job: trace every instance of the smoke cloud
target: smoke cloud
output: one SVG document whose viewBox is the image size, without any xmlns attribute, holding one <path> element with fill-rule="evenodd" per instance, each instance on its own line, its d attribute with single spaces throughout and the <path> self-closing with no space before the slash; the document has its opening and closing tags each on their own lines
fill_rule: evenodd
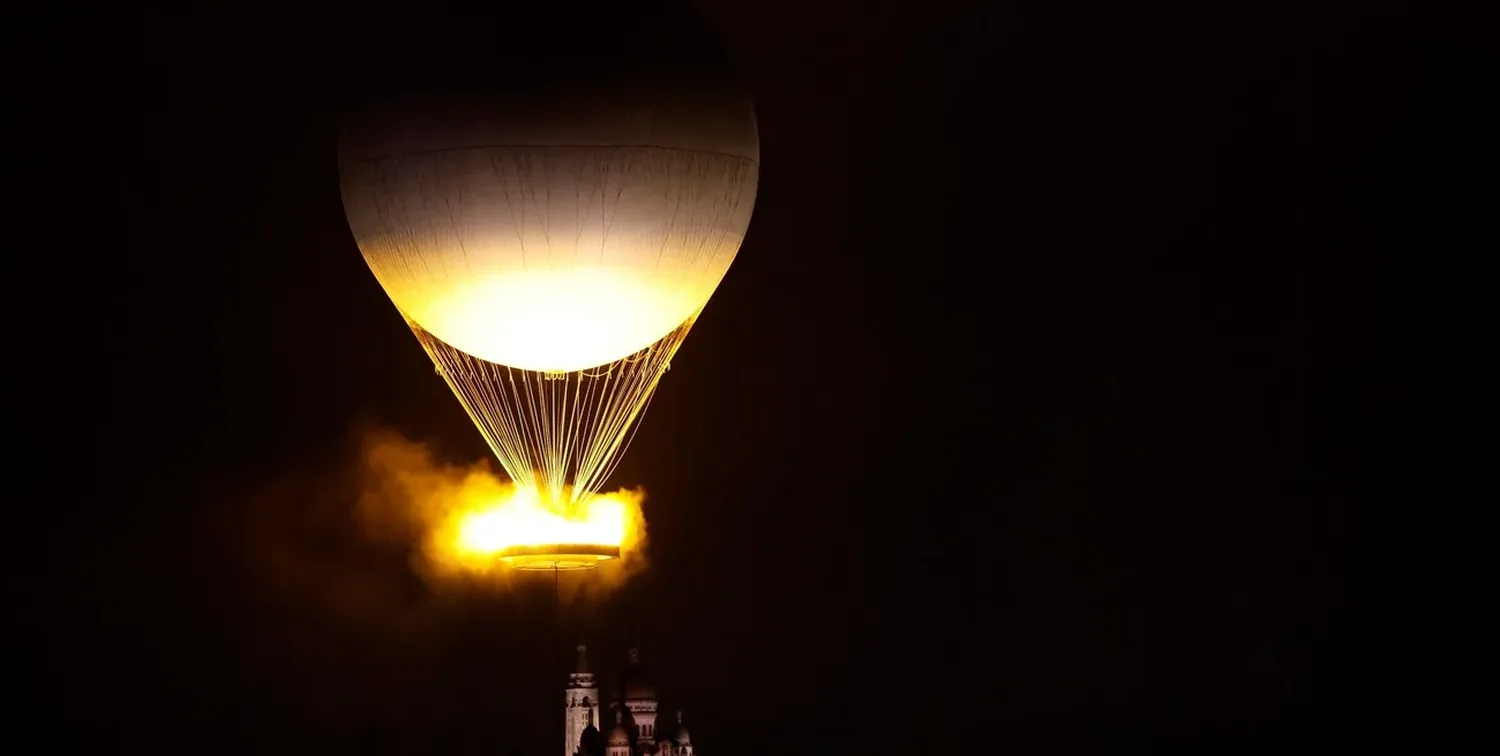
<svg viewBox="0 0 1500 756">
<path fill-rule="evenodd" d="M 427 445 L 385 428 L 361 428 L 350 435 L 348 444 L 252 488 L 246 495 L 219 502 L 216 540 L 238 571 L 234 619 L 249 686 L 262 690 L 290 723 L 310 718 L 333 725 L 402 722 L 404 727 L 450 730 L 476 721 L 522 728 L 546 719 L 547 711 L 513 711 L 499 705 L 494 686 L 519 675 L 542 675 L 509 684 L 547 685 L 553 672 L 540 667 L 537 650 L 561 643 L 567 647 L 598 630 L 595 615 L 614 590 L 644 568 L 644 528 L 639 519 L 641 492 L 626 492 L 613 500 L 631 502 L 634 521 L 622 555 L 593 571 L 558 574 L 519 572 L 501 568 L 491 560 L 456 558 L 446 544 L 456 519 L 473 509 L 508 500 L 515 488 L 483 460 L 465 464 L 449 462 Z"/>
<path fill-rule="evenodd" d="M 486 459 L 465 466 L 443 462 L 426 446 L 388 429 L 369 429 L 360 434 L 358 442 L 361 491 L 356 513 L 365 533 L 374 541 L 411 545 L 413 569 L 437 589 L 460 582 L 503 589 L 519 579 L 535 579 L 534 575 L 517 574 L 494 557 L 494 543 L 606 542 L 621 537 L 621 559 L 605 561 L 592 571 L 568 576 L 569 595 L 608 593 L 645 568 L 645 524 L 641 514 L 644 489 L 626 489 L 598 496 L 568 508 L 545 504 L 498 475 Z M 471 538 L 476 523 L 486 526 L 485 538 Z"/>
</svg>

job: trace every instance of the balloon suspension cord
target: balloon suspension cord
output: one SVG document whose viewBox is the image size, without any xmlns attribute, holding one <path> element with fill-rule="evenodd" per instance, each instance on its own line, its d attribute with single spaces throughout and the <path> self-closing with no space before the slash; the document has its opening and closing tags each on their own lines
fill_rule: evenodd
<svg viewBox="0 0 1500 756">
<path fill-rule="evenodd" d="M 551 667 L 557 679 L 566 679 L 566 672 L 563 668 L 562 658 L 557 647 L 558 640 L 563 637 L 564 630 L 563 607 L 560 584 L 560 570 L 555 562 L 553 567 L 554 579 L 554 610 L 555 632 L 551 644 L 553 657 Z"/>
</svg>

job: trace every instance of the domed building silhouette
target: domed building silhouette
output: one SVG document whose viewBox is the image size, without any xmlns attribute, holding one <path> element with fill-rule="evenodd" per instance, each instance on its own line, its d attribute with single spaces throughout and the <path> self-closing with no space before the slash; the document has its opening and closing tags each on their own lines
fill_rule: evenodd
<svg viewBox="0 0 1500 756">
<path fill-rule="evenodd" d="M 595 675 L 589 670 L 586 646 L 579 644 L 576 668 L 569 676 L 565 689 L 565 709 L 564 756 L 694 756 L 695 750 L 679 710 L 670 726 L 658 726 L 659 701 L 656 690 L 647 679 L 640 665 L 638 649 L 630 649 L 627 665 L 620 676 L 616 694 L 611 697 L 609 723 L 601 721 L 604 704 Z"/>
</svg>

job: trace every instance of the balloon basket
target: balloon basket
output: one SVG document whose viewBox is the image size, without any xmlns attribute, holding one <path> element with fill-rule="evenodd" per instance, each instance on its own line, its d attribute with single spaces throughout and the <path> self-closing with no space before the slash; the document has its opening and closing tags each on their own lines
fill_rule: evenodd
<svg viewBox="0 0 1500 756">
<path fill-rule="evenodd" d="M 510 547 L 500 552 L 496 557 L 502 564 L 516 570 L 527 571 L 577 571 L 594 569 L 600 562 L 619 558 L 621 553 L 618 547 L 588 544 L 547 544 Z"/>
</svg>

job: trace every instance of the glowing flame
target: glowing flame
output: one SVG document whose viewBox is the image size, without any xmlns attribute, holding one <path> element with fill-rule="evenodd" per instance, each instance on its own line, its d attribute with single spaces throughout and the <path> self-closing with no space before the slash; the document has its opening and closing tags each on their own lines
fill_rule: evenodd
<svg viewBox="0 0 1500 756">
<path fill-rule="evenodd" d="M 583 497 L 573 504 L 571 490 L 556 497 L 543 496 L 532 486 L 518 486 L 497 476 L 486 461 L 460 467 L 437 460 L 426 446 L 378 428 L 361 437 L 363 490 L 360 503 L 361 521 L 372 537 L 406 543 L 416 534 L 422 546 L 413 557 L 414 566 L 434 585 L 468 585 L 505 586 L 510 569 L 575 569 L 600 566 L 585 582 L 594 590 L 611 590 L 645 568 L 646 530 L 641 507 L 646 495 L 642 488 Z M 570 547 L 563 554 L 556 547 Z"/>
<path fill-rule="evenodd" d="M 628 490 L 593 496 L 572 504 L 550 502 L 533 489 L 512 486 L 470 488 L 465 489 L 465 501 L 459 502 L 433 531 L 432 552 L 444 563 L 469 571 L 484 572 L 495 568 L 517 550 L 529 552 L 530 558 L 546 560 L 555 557 L 571 557 L 574 563 L 586 553 L 598 551 L 584 561 L 609 559 L 617 554 L 623 556 L 639 543 L 643 530 L 640 506 L 644 494 Z M 569 547 L 552 553 L 547 547 Z"/>
<path fill-rule="evenodd" d="M 567 372 L 600 366 L 628 356 L 651 345 L 691 318 L 707 299 L 719 278 L 709 276 L 697 290 L 683 283 L 701 274 L 694 268 L 669 268 L 653 262 L 647 275 L 626 268 L 505 270 L 445 281 L 440 293 L 400 290 L 392 283 L 392 296 L 409 303 L 403 309 L 418 325 L 457 349 L 487 361 L 528 370 Z"/>
</svg>

